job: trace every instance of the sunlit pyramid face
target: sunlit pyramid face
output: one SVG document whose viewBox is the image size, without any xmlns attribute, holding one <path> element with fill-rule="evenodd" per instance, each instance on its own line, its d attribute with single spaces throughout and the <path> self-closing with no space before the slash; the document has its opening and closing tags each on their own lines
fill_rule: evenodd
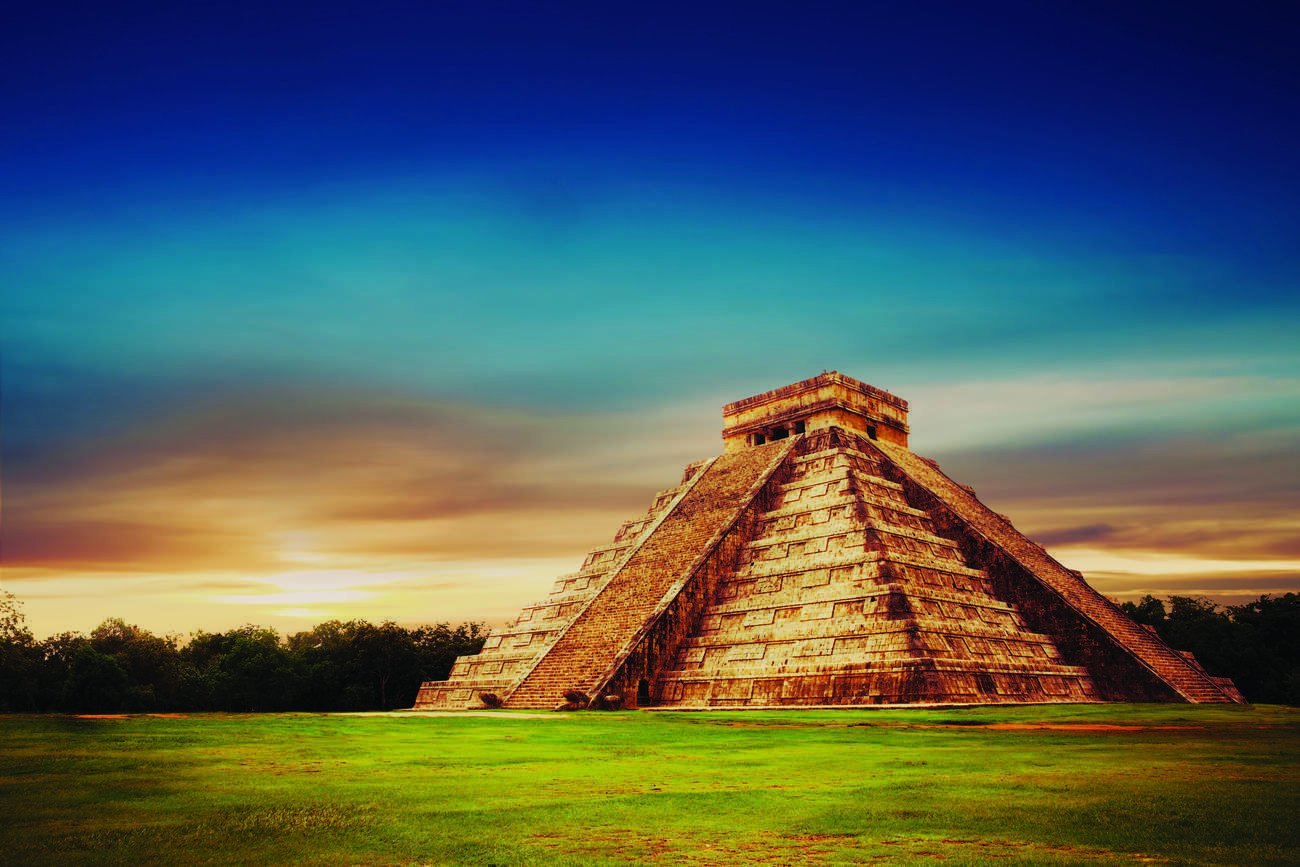
<svg viewBox="0 0 1300 867">
<path fill-rule="evenodd" d="M 725 406 L 722 456 L 687 465 L 679 484 L 656 494 L 648 511 L 625 522 L 611 543 L 592 550 L 576 572 L 558 577 L 549 595 L 489 637 L 480 655 L 459 658 L 448 681 L 423 684 L 416 708 L 755 707 L 1102 701 L 1239 701 L 1232 683 L 1206 675 L 1193 661 L 1171 650 L 985 505 L 973 493 L 908 448 L 907 401 L 833 371 Z"/>
</svg>

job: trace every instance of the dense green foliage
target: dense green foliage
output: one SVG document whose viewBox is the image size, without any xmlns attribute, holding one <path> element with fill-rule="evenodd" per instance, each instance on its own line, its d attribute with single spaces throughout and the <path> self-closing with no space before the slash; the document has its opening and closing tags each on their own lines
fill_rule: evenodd
<svg viewBox="0 0 1300 867">
<path fill-rule="evenodd" d="M 391 622 L 331 621 L 283 638 L 271 629 L 249 625 L 223 633 L 195 632 L 186 643 L 176 636 L 158 636 L 115 617 L 104 621 L 89 636 L 66 632 L 38 642 L 27 628 L 18 599 L 0 590 L 0 711 L 36 712 L 57 710 L 71 712 L 362 710 L 410 707 L 421 680 L 445 679 L 456 656 L 478 652 L 487 633 L 482 624 L 438 625 L 408 629 Z M 1223 608 L 1207 600 L 1173 595 L 1165 602 L 1149 596 L 1120 607 L 1137 622 L 1149 625 L 1172 647 L 1191 652 L 1211 674 L 1230 677 L 1251 702 L 1300 705 L 1300 593 L 1273 598 L 1267 594 L 1246 605 Z"/>
<path fill-rule="evenodd" d="M 421 681 L 446 678 L 456 656 L 478 652 L 487 633 L 482 624 L 438 625 L 408 629 L 388 621 L 377 626 L 361 620 L 328 622 L 283 638 L 272 629 L 249 625 L 223 633 L 196 632 L 184 643 L 176 636 L 158 636 L 115 617 L 104 621 L 89 636 L 66 632 L 38 642 L 28 629 L 14 595 L 0 592 L 0 711 L 98 713 L 164 711 L 348 711 L 411 707 Z"/>
<path fill-rule="evenodd" d="M 265 714 L 87 719 L 58 716 L 0 718 L 0 849 L 6 864 L 344 864 L 393 865 L 808 864 L 1294 864 L 1300 838 L 1300 711 L 1274 707 L 1091 704 L 918 710 L 876 709 L 678 713 L 295 715 Z"/>
<path fill-rule="evenodd" d="M 1151 626 L 1166 643 L 1179 650 L 1190 651 L 1207 671 L 1213 675 L 1230 677 L 1246 698 L 1252 702 L 1300 705 L 1300 594 L 1289 593 L 1276 598 L 1267 594 L 1245 605 L 1222 608 L 1209 600 L 1182 596 L 1170 596 L 1166 603 L 1149 595 L 1137 603 L 1125 602 L 1121 607 L 1134 621 Z"/>
</svg>

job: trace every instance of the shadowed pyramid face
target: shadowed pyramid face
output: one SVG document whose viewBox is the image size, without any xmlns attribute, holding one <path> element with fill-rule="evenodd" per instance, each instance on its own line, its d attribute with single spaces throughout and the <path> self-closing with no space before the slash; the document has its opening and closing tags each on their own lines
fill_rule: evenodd
<svg viewBox="0 0 1300 867">
<path fill-rule="evenodd" d="M 799 434 L 834 427 L 857 433 L 870 439 L 906 446 L 908 402 L 887 392 L 836 372 L 832 371 L 806 380 L 729 404 L 723 408 L 724 428 L 723 433 L 724 451 L 731 452 Z"/>
<path fill-rule="evenodd" d="M 611 544 L 593 550 L 576 573 L 560 577 L 550 595 L 490 637 L 479 655 L 458 659 L 448 681 L 424 684 L 416 708 L 596 706 L 753 707 L 1121 700 L 1198 702 L 1240 700 L 1230 683 L 1218 681 L 1127 619 L 1121 611 L 940 470 L 937 464 L 908 450 L 907 402 L 855 379 L 829 372 L 725 406 L 724 455 L 688 465 L 678 486 L 657 494 L 649 511 L 625 523 Z"/>
</svg>

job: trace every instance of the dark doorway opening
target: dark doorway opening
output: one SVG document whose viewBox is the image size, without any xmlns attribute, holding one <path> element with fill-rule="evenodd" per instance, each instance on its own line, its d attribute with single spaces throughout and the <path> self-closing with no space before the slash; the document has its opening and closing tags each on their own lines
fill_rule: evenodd
<svg viewBox="0 0 1300 867">
<path fill-rule="evenodd" d="M 641 679 L 638 683 L 637 690 L 637 707 L 643 707 L 649 706 L 651 701 L 649 681 L 645 679 Z"/>
<path fill-rule="evenodd" d="M 787 429 L 783 427 L 777 427 L 771 431 L 770 437 L 774 441 L 781 440 L 789 436 Z"/>
</svg>

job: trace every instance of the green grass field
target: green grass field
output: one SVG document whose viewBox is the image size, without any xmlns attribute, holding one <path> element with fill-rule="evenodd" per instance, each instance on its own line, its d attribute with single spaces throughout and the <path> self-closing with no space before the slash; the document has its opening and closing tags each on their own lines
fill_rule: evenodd
<svg viewBox="0 0 1300 867">
<path fill-rule="evenodd" d="M 643 862 L 658 864 L 918 863 L 1080 864 L 1099 863 L 1300 864 L 1300 711 L 1285 708 L 1075 705 L 969 709 L 675 713 L 590 713 L 546 716 L 212 715 L 116 718 L 0 717 L 0 861 L 7 864 L 128 863 L 585 864 Z"/>
</svg>

